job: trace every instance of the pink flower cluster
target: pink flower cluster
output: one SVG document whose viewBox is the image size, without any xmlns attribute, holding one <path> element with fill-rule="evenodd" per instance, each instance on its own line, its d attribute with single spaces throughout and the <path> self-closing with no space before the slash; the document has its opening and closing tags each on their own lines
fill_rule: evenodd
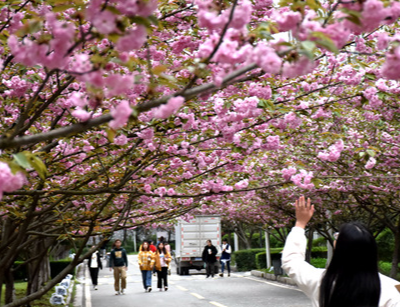
<svg viewBox="0 0 400 307">
<path fill-rule="evenodd" d="M 118 43 L 117 41 L 116 47 L 119 51 L 124 52 L 128 52 L 137 49 L 141 48 L 146 41 L 147 39 L 147 31 L 145 27 L 140 25 L 139 25 L 134 29 L 132 29 L 127 32 L 127 34 L 119 38 Z"/>
<path fill-rule="evenodd" d="M 376 165 L 376 161 L 377 162 L 375 158 L 371 157 L 370 157 L 365 166 L 366 170 L 367 168 L 368 170 L 373 168 Z"/>
<path fill-rule="evenodd" d="M 287 181 L 290 180 L 291 177 L 295 174 L 296 174 L 297 170 L 295 167 L 288 167 L 290 168 L 286 168 L 282 169 L 282 175 L 283 179 Z"/>
<path fill-rule="evenodd" d="M 340 157 L 341 153 L 344 149 L 344 144 L 342 140 L 339 140 L 333 145 L 329 147 L 328 151 L 319 152 L 317 157 L 322 160 L 332 162 L 336 162 Z"/>
<path fill-rule="evenodd" d="M 219 178 L 218 179 L 214 181 L 215 180 L 204 181 L 201 186 L 204 189 L 208 192 L 209 191 L 211 191 L 215 193 L 218 193 L 222 191 L 232 191 L 234 187 L 225 185 L 223 180 Z"/>
<path fill-rule="evenodd" d="M 194 2 L 198 5 L 199 9 L 197 16 L 198 16 L 198 23 L 200 27 L 204 27 L 211 31 L 222 29 L 226 25 L 229 20 L 229 17 L 231 13 L 231 9 L 224 10 L 220 15 L 215 11 L 210 10 L 213 6 L 211 0 L 197 0 Z M 248 0 L 241 0 L 235 8 L 234 14 L 232 20 L 229 25 L 230 27 L 235 29 L 242 30 L 246 24 L 250 22 L 252 11 L 252 3 Z"/>
<path fill-rule="evenodd" d="M 289 78 L 293 78 L 311 73 L 316 67 L 318 63 L 316 63 L 305 56 L 302 56 L 301 58 L 294 62 L 288 63 L 290 62 L 285 62 L 283 66 L 282 76 Z"/>
<path fill-rule="evenodd" d="M 386 53 L 386 60 L 384 64 L 382 65 L 381 69 L 381 73 L 384 78 L 389 79 L 396 80 L 400 80 L 400 47 L 395 47 L 393 50 Z"/>
<path fill-rule="evenodd" d="M 302 123 L 302 119 L 298 117 L 297 116 L 294 112 L 289 112 L 291 113 L 286 114 L 283 119 L 279 119 L 273 122 L 273 125 L 278 128 L 282 130 L 284 130 L 288 128 L 293 129 L 297 129 Z"/>
<path fill-rule="evenodd" d="M 0 162 L 0 200 L 1 200 L 3 196 L 3 192 L 11 192 L 21 188 L 24 184 L 26 182 L 26 178 L 24 174 L 22 172 L 18 172 L 15 174 L 13 174 L 8 164 L 3 162 Z"/>
<path fill-rule="evenodd" d="M 248 187 L 249 183 L 248 179 L 243 179 L 245 180 L 242 180 L 238 182 L 234 185 L 235 189 L 239 190 L 246 189 Z"/>
<path fill-rule="evenodd" d="M 300 173 L 294 175 L 290 178 L 293 183 L 298 186 L 304 189 L 310 189 L 314 188 L 314 184 L 311 181 L 313 177 L 313 173 L 312 172 L 308 172 L 304 170 L 300 170 Z"/>
<path fill-rule="evenodd" d="M 176 96 L 178 97 L 173 97 L 169 99 L 167 103 L 160 106 L 154 109 L 152 113 L 154 117 L 163 119 L 167 118 L 177 111 L 183 104 L 185 100 L 183 96 Z"/>
<path fill-rule="evenodd" d="M 302 15 L 299 12 L 287 11 L 282 13 L 274 15 L 274 19 L 277 21 L 279 28 L 280 31 L 284 32 L 288 31 L 293 30 L 298 26 L 302 19 Z"/>
<path fill-rule="evenodd" d="M 9 37 L 8 42 L 11 52 L 14 56 L 16 61 L 28 66 L 41 65 L 51 68 L 57 68 L 64 69 L 68 64 L 69 58 L 65 56 L 68 50 L 74 44 L 75 30 L 74 24 L 58 21 L 55 14 L 47 12 L 46 17 L 47 26 L 53 38 L 49 42 L 48 44 L 40 44 L 25 37 L 20 43 L 16 35 L 12 35 Z"/>
<path fill-rule="evenodd" d="M 280 142 L 280 138 L 277 134 L 276 136 L 268 136 L 267 139 L 267 143 L 261 145 L 261 149 L 266 150 L 276 150 L 281 148 Z"/>
<path fill-rule="evenodd" d="M 111 110 L 111 114 L 113 118 L 114 119 L 109 122 L 109 126 L 113 129 L 116 130 L 120 128 L 125 125 L 128 121 L 129 118 L 132 113 L 132 109 L 130 106 L 129 102 L 125 100 L 122 100 L 118 105 L 117 107 Z"/>
<path fill-rule="evenodd" d="M 251 59 L 254 62 L 267 73 L 275 74 L 279 72 L 281 68 L 282 63 L 282 59 L 276 54 L 275 50 L 270 47 L 264 43 L 262 42 L 261 42 L 253 49 L 253 53 Z"/>
</svg>

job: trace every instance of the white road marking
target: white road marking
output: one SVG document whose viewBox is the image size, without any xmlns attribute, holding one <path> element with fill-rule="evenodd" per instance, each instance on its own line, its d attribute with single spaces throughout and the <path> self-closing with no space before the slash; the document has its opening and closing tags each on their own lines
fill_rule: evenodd
<svg viewBox="0 0 400 307">
<path fill-rule="evenodd" d="M 204 299 L 204 297 L 196 293 L 189 293 L 199 299 Z"/>
<path fill-rule="evenodd" d="M 211 301 L 210 300 L 210 304 L 211 304 L 218 307 L 228 307 L 224 305 L 217 302 Z"/>
<path fill-rule="evenodd" d="M 187 291 L 189 290 L 181 286 L 177 285 L 176 287 L 181 290 L 183 291 Z"/>
<path fill-rule="evenodd" d="M 292 286 L 282 285 L 275 283 L 270 282 L 261 280 L 254 278 L 248 277 L 244 277 L 247 279 L 259 282 L 268 284 L 274 286 L 297 291 L 302 292 L 300 289 L 295 288 Z"/>
</svg>

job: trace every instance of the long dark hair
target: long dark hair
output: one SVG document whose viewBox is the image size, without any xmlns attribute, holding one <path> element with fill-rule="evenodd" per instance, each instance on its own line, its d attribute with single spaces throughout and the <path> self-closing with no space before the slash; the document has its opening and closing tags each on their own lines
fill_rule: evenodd
<svg viewBox="0 0 400 307">
<path fill-rule="evenodd" d="M 165 256 L 167 253 L 164 242 L 160 242 L 157 247 L 159 253 L 163 253 Z M 162 243 L 163 247 L 161 249 L 160 246 Z"/>
<path fill-rule="evenodd" d="M 332 259 L 321 282 L 320 293 L 320 307 L 377 307 L 379 303 L 380 293 L 380 279 L 378 274 L 377 253 L 377 245 L 371 232 L 363 225 L 357 222 L 353 222 L 342 225 L 340 229 Z"/>
</svg>

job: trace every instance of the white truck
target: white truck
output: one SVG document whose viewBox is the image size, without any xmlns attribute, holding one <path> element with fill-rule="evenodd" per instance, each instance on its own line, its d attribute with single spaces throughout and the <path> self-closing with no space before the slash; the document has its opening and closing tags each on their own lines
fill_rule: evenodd
<svg viewBox="0 0 400 307">
<path fill-rule="evenodd" d="M 202 260 L 202 253 L 207 240 L 211 240 L 213 245 L 217 247 L 217 250 L 220 250 L 221 240 L 221 220 L 220 216 L 210 215 L 203 215 L 199 216 L 196 216 L 188 222 L 181 220 L 178 223 L 175 227 L 176 242 L 175 251 L 175 261 L 178 275 L 189 275 L 189 269 L 195 269 L 200 270 L 204 268 L 204 264 Z M 216 270 L 215 274 L 218 273 L 219 264 L 217 260 Z M 217 259 L 219 259 L 219 254 L 218 252 Z"/>
</svg>

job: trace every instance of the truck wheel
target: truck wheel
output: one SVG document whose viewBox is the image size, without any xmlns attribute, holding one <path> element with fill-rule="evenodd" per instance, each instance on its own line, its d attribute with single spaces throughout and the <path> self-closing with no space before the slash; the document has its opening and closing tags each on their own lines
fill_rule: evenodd
<svg viewBox="0 0 400 307">
<path fill-rule="evenodd" d="M 184 275 L 189 275 L 189 268 L 185 268 L 184 273 Z"/>
</svg>

